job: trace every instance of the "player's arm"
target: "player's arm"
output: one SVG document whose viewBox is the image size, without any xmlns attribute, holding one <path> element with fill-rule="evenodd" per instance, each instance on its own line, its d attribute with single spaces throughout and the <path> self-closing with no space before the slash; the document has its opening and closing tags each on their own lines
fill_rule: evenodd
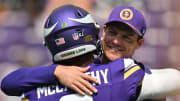
<svg viewBox="0 0 180 101">
<path fill-rule="evenodd" d="M 49 66 L 42 67 L 26 68 L 22 68 L 15 71 L 9 74 L 3 79 L 1 83 L 1 87 L 2 91 L 8 95 L 15 96 L 20 96 L 22 93 L 32 89 L 43 84 L 52 84 L 56 83 L 56 79 L 53 74 L 55 69 L 56 65 L 53 65 Z"/>
<path fill-rule="evenodd" d="M 175 95 L 180 94 L 180 71 L 179 71 L 175 69 L 153 69 L 151 70 L 152 74 L 148 74 L 146 73 L 142 84 L 142 88 L 140 94 L 139 98 L 138 96 L 138 101 L 140 101 L 144 99 L 157 99 L 164 98 L 168 96 L 172 96 Z"/>
<path fill-rule="evenodd" d="M 89 67 L 87 68 L 78 67 L 74 66 L 70 66 L 54 65 L 50 65 L 52 66 L 48 66 L 29 68 L 22 68 L 15 71 L 11 73 L 4 78 L 1 83 L 1 87 L 2 91 L 8 95 L 15 96 L 19 96 L 23 93 L 36 87 L 41 85 L 52 84 L 57 83 L 58 81 L 62 84 L 74 90 L 78 93 L 82 95 L 84 95 L 84 93 L 90 94 L 94 93 L 98 93 L 97 92 L 96 88 L 91 85 L 88 81 L 95 82 L 93 83 L 98 83 L 96 79 L 85 74 L 83 73 L 89 71 Z"/>
</svg>

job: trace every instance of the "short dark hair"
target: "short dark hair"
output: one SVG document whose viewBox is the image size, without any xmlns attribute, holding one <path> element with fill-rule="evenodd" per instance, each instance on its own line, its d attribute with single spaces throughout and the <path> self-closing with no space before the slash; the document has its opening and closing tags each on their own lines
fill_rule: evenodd
<svg viewBox="0 0 180 101">
<path fill-rule="evenodd" d="M 118 26 L 119 29 L 122 30 L 129 31 L 130 32 L 134 32 L 134 30 L 126 24 L 121 22 L 112 22 L 107 24 L 106 23 L 107 27 L 113 26 L 111 25 Z M 119 28 L 119 26 L 120 26 L 120 27 Z"/>
<path fill-rule="evenodd" d="M 106 23 L 107 28 L 105 29 L 107 29 L 113 25 L 116 26 L 118 26 L 118 30 L 119 29 L 124 31 L 133 32 L 135 31 L 128 25 L 124 23 L 120 22 L 116 21 L 118 22 L 115 21 L 107 24 Z M 138 41 L 143 38 L 143 36 L 139 36 L 138 34 L 137 42 Z"/>
</svg>

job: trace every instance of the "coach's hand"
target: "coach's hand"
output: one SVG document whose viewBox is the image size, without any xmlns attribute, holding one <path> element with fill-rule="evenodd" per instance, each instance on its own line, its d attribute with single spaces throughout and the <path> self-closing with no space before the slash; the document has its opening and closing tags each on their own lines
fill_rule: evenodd
<svg viewBox="0 0 180 101">
<path fill-rule="evenodd" d="M 59 80 L 60 83 L 68 87 L 69 88 L 73 89 L 73 90 L 82 95 L 86 95 L 84 94 L 86 93 L 90 95 L 93 95 L 93 93 L 97 93 L 97 89 L 90 83 L 88 82 L 90 81 L 97 84 L 99 83 L 98 80 L 93 77 L 90 76 L 84 73 L 86 72 L 91 68 L 89 67 L 86 68 L 82 67 L 72 66 L 68 66 L 58 65 L 55 70 L 54 73 L 55 77 Z"/>
</svg>

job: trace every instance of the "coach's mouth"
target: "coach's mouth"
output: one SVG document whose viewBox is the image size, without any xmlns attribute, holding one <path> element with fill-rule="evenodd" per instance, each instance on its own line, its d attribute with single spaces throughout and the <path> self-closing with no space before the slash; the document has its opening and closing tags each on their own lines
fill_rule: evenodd
<svg viewBox="0 0 180 101">
<path fill-rule="evenodd" d="M 106 46 L 109 50 L 113 50 L 115 52 L 121 52 L 126 51 L 126 49 L 119 45 L 117 46 L 118 45 L 114 46 L 116 45 L 107 44 Z"/>
</svg>

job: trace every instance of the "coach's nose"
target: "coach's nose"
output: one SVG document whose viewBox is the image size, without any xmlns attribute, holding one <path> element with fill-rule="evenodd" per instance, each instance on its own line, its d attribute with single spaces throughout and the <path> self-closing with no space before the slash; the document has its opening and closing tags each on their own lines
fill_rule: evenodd
<svg viewBox="0 0 180 101">
<path fill-rule="evenodd" d="M 119 36 L 117 36 L 113 38 L 112 42 L 117 45 L 122 45 L 123 43 L 123 41 L 121 37 Z"/>
</svg>

